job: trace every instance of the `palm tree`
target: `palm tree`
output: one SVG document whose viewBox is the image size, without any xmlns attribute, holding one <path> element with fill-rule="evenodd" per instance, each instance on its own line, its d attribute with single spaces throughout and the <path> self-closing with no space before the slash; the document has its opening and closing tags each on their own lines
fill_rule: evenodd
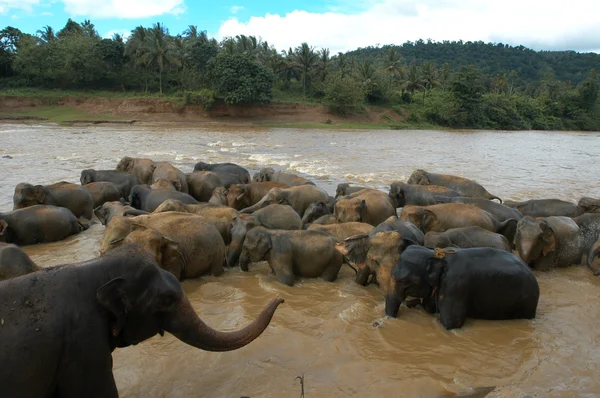
<svg viewBox="0 0 600 398">
<path fill-rule="evenodd" d="M 167 29 L 159 23 L 155 23 L 149 31 L 148 35 L 146 38 L 144 47 L 148 51 L 144 54 L 143 59 L 151 63 L 155 62 L 158 66 L 159 72 L 159 89 L 161 95 L 162 93 L 162 75 L 164 71 L 165 65 L 172 64 L 179 66 L 180 62 L 176 56 L 172 40 Z"/>
<path fill-rule="evenodd" d="M 281 51 L 281 59 L 279 67 L 279 74 L 283 80 L 286 88 L 289 88 L 292 78 L 298 78 L 298 75 L 295 60 L 294 61 L 295 55 L 293 51 L 290 47 L 287 52 L 284 50 Z"/>
<path fill-rule="evenodd" d="M 309 46 L 306 42 L 296 48 L 294 60 L 300 72 L 302 83 L 303 90 L 303 94 L 306 98 L 306 93 L 308 88 L 310 84 L 310 76 L 317 61 L 318 57 L 317 53 L 315 53 L 314 48 Z"/>
<path fill-rule="evenodd" d="M 425 90 L 423 96 L 423 104 L 424 106 L 426 92 L 431 90 L 435 87 L 437 87 L 441 84 L 438 78 L 438 72 L 433 62 L 429 61 L 422 65 L 421 73 L 423 85 Z"/>
<path fill-rule="evenodd" d="M 318 53 L 318 58 L 316 68 L 316 72 L 322 82 L 325 80 L 328 74 L 331 62 L 330 51 L 329 49 L 321 49 Z"/>
<path fill-rule="evenodd" d="M 57 38 L 52 27 L 48 25 L 37 31 L 37 33 L 40 37 L 41 40 L 47 43 L 54 41 Z"/>
<path fill-rule="evenodd" d="M 342 78 L 346 77 L 348 74 L 352 72 L 350 67 L 347 61 L 347 59 L 346 55 L 340 52 L 339 52 L 337 57 L 336 60 L 336 64 L 341 77 Z"/>
<path fill-rule="evenodd" d="M 412 97 L 415 91 L 425 88 L 424 83 L 419 70 L 417 66 L 414 64 L 409 67 L 409 68 L 405 78 L 401 86 L 402 89 L 410 92 Z"/>
<path fill-rule="evenodd" d="M 145 60 L 145 55 L 147 51 L 145 45 L 150 30 L 140 25 L 133 30 L 132 31 L 125 48 L 125 55 L 133 58 L 136 64 L 144 67 L 145 83 L 145 92 L 148 92 L 148 69 L 151 61 Z"/>
<path fill-rule="evenodd" d="M 404 75 L 404 69 L 402 65 L 400 56 L 398 52 L 395 48 L 391 47 L 388 52 L 388 56 L 384 65 L 383 70 L 389 75 L 390 79 L 390 90 L 394 81 L 396 81 Z"/>
</svg>

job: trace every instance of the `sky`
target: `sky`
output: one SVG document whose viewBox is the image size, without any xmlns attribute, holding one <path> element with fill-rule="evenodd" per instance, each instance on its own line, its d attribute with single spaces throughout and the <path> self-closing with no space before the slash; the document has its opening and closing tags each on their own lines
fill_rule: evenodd
<svg viewBox="0 0 600 398">
<path fill-rule="evenodd" d="M 110 37 L 115 33 L 126 35 L 138 25 L 149 26 L 159 21 L 170 29 L 171 34 L 181 33 L 190 25 L 195 25 L 217 39 L 242 34 L 258 36 L 281 50 L 306 42 L 317 48 L 329 48 L 332 53 L 351 50 L 360 47 L 397 44 L 420 39 L 478 41 L 521 45 L 538 50 L 572 50 L 580 52 L 600 52 L 600 0 L 325 0 L 215 0 L 211 1 L 175 0 L 0 0 L 0 28 L 12 26 L 32 34 L 47 24 L 59 31 L 69 17 L 79 22 L 90 19 L 101 36 Z"/>
</svg>

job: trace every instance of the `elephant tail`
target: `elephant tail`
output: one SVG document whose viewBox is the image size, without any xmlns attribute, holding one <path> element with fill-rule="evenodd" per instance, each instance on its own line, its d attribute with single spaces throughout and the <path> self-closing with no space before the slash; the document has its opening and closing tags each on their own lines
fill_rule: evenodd
<svg viewBox="0 0 600 398">
<path fill-rule="evenodd" d="M 497 196 L 493 195 L 489 193 L 486 193 L 486 198 L 490 200 L 492 200 L 496 199 L 502 204 L 503 202 L 501 198 Z"/>
</svg>

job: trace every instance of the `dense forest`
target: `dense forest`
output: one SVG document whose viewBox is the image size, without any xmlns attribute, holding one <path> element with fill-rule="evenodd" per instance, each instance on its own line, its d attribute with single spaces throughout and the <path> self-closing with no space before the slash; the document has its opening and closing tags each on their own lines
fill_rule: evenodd
<svg viewBox="0 0 600 398">
<path fill-rule="evenodd" d="M 34 88 L 52 90 L 97 90 L 178 96 L 186 103 L 202 105 L 208 109 L 217 101 L 239 105 L 277 101 L 297 101 L 322 103 L 341 115 L 362 111 L 365 105 L 389 106 L 416 123 L 424 122 L 451 127 L 510 129 L 557 129 L 600 130 L 599 79 L 595 68 L 600 67 L 600 55 L 591 53 L 533 51 L 522 46 L 477 42 L 436 42 L 420 40 L 397 46 L 370 47 L 332 55 L 328 49 L 316 49 L 306 43 L 281 51 L 255 37 L 242 35 L 218 41 L 192 25 L 181 34 L 173 35 L 159 22 L 151 27 L 137 26 L 126 40 L 119 35 L 102 39 L 89 19 L 79 23 L 69 19 L 64 27 L 57 31 L 47 25 L 32 35 L 9 26 L 0 31 L 0 89 Z"/>
</svg>

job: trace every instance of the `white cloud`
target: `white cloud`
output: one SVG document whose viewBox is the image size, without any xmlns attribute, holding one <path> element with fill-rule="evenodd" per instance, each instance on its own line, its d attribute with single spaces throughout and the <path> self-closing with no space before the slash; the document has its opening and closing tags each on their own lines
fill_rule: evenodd
<svg viewBox="0 0 600 398">
<path fill-rule="evenodd" d="M 42 12 L 41 11 L 40 16 L 51 16 L 55 15 L 51 12 L 50 12 L 44 11 L 46 12 Z"/>
<path fill-rule="evenodd" d="M 142 18 L 168 14 L 178 15 L 184 12 L 184 7 L 183 0 L 106 0 L 102 1 L 92 0 L 63 0 L 65 7 L 65 11 L 72 16 L 88 17 L 95 18 Z"/>
<path fill-rule="evenodd" d="M 244 6 L 237 6 L 235 5 L 230 8 L 230 12 L 233 14 L 237 14 L 240 11 L 244 9 Z"/>
<path fill-rule="evenodd" d="M 38 5 L 40 2 L 40 0 L 0 0 L 0 15 L 6 15 L 10 10 L 14 11 L 17 10 L 31 12 L 34 6 Z"/>
<path fill-rule="evenodd" d="M 106 39 L 111 39 L 114 35 L 115 34 L 119 34 L 125 40 L 126 40 L 131 36 L 131 32 L 130 30 L 122 29 L 115 29 L 113 30 L 107 31 L 102 37 Z"/>
<path fill-rule="evenodd" d="M 337 7 L 330 12 L 322 13 L 313 13 L 297 10 L 283 16 L 270 14 L 258 17 L 251 17 L 248 22 L 241 22 L 235 17 L 222 24 L 217 34 L 219 38 L 241 34 L 260 36 L 279 49 L 298 46 L 302 42 L 308 42 L 311 46 L 330 48 L 332 53 L 380 44 L 398 44 L 419 39 L 478 41 L 489 41 L 549 50 L 568 49 L 579 51 L 593 51 L 600 48 L 600 25 L 597 18 L 600 13 L 600 0 L 571 0 L 567 3 L 555 0 L 514 0 L 492 1 L 468 0 L 369 0 L 366 7 L 353 13 L 341 12 L 348 7 Z"/>
</svg>

